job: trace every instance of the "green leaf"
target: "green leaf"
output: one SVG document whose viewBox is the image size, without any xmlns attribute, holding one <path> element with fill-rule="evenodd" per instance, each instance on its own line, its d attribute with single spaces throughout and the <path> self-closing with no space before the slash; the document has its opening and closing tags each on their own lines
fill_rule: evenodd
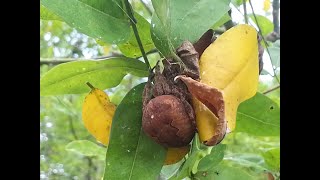
<svg viewBox="0 0 320 180">
<path fill-rule="evenodd" d="M 267 70 L 263 69 L 261 72 L 261 75 L 271 75 Z"/>
<path fill-rule="evenodd" d="M 198 134 L 196 134 L 193 140 L 192 144 L 192 148 L 191 153 L 180 169 L 180 170 L 176 175 L 171 177 L 170 180 L 180 180 L 186 177 L 190 177 L 191 175 L 196 173 L 198 171 L 198 167 L 199 163 L 205 156 L 209 155 L 213 147 L 209 147 L 201 144 L 200 141 Z"/>
<path fill-rule="evenodd" d="M 45 20 L 57 20 L 61 21 L 63 20 L 52 12 L 50 11 L 45 7 L 41 4 L 40 5 L 40 19 Z"/>
<path fill-rule="evenodd" d="M 136 76 L 143 77 L 148 76 L 148 70 L 145 64 L 139 60 L 127 58 L 109 58 L 111 59 L 99 60 L 81 60 L 73 62 L 66 63 L 56 66 L 46 73 L 40 80 L 40 95 L 49 95 L 68 94 L 72 94 L 85 93 L 91 91 L 85 83 L 89 82 L 96 87 L 100 89 L 105 89 L 117 86 L 121 81 L 124 76 L 129 73 Z"/>
<path fill-rule="evenodd" d="M 161 176 L 162 176 L 166 179 L 170 179 L 170 177 L 172 177 L 178 170 L 180 166 L 184 163 L 184 159 L 182 160 L 177 163 L 170 165 L 166 165 L 162 167 L 161 172 Z"/>
<path fill-rule="evenodd" d="M 256 173 L 261 173 L 266 171 L 267 169 L 264 164 L 263 158 L 260 156 L 256 154 L 250 154 L 244 153 L 246 154 L 235 153 L 237 154 L 232 154 L 225 157 L 224 156 L 224 161 L 230 163 L 231 165 L 243 168 L 250 168 L 251 170 L 255 170 Z"/>
<path fill-rule="evenodd" d="M 134 14 L 134 15 L 137 21 L 137 24 L 136 24 L 143 47 L 145 51 L 146 52 L 150 51 L 150 50 L 155 48 L 155 47 L 151 38 L 150 31 L 150 23 L 144 18 L 137 13 Z M 131 30 L 131 34 L 129 40 L 126 42 L 118 45 L 118 46 L 120 50 L 125 56 L 130 57 L 134 57 L 134 58 L 138 57 L 142 55 L 140 50 L 135 36 L 132 29 Z"/>
<path fill-rule="evenodd" d="M 231 0 L 231 3 L 238 7 L 243 4 L 243 0 Z M 245 1 L 247 2 L 248 0 Z"/>
<path fill-rule="evenodd" d="M 78 153 L 79 154 L 86 156 L 95 156 L 99 158 L 100 160 L 104 160 L 105 159 L 106 151 L 107 149 L 96 144 L 90 141 L 86 140 L 78 140 L 70 142 L 65 146 L 66 150 Z"/>
<path fill-rule="evenodd" d="M 231 18 L 228 13 L 228 12 L 224 14 L 220 19 L 221 20 L 219 20 L 210 28 L 213 29 L 217 29 L 218 28 L 231 19 Z"/>
<path fill-rule="evenodd" d="M 220 164 L 212 168 L 207 171 L 200 171 L 194 175 L 194 179 L 209 180 L 253 180 L 253 178 L 251 175 L 239 168 L 233 167 L 222 161 Z"/>
<path fill-rule="evenodd" d="M 169 36 L 167 32 L 169 28 L 165 28 L 165 25 L 163 25 L 155 13 L 154 13 L 152 17 L 151 23 L 151 37 L 156 47 L 160 52 L 162 55 L 167 57 L 172 55 L 174 52 L 173 48 L 174 49 Z"/>
<path fill-rule="evenodd" d="M 237 114 L 236 127 L 235 131 L 240 132 L 245 132 L 253 135 L 262 136 L 279 136 L 280 132 L 280 109 L 278 105 L 269 98 L 261 93 L 257 93 L 255 96 L 244 102 L 240 104 Z"/>
<path fill-rule="evenodd" d="M 229 7 L 230 0 L 204 0 L 200 1 L 196 0 L 178 0 L 172 1 L 152 0 L 153 5 L 156 13 L 153 14 L 151 25 L 151 36 L 158 50 L 165 56 L 170 56 L 174 51 L 172 50 L 181 45 L 183 41 L 188 40 L 193 43 L 199 39 L 203 33 L 207 31 L 211 26 L 219 21 L 225 14 L 230 8 Z"/>
<path fill-rule="evenodd" d="M 200 150 L 201 151 L 196 151 L 191 154 L 183 165 L 182 169 L 181 169 L 177 175 L 170 178 L 170 180 L 180 180 L 186 177 L 188 177 L 190 176 L 192 172 L 197 172 L 197 167 L 201 159 L 207 155 L 202 151 Z"/>
<path fill-rule="evenodd" d="M 224 155 L 224 151 L 226 150 L 226 145 L 224 144 L 219 144 L 215 146 L 214 146 L 211 151 L 209 155 L 206 156 L 202 159 L 201 160 L 198 166 L 198 170 L 201 171 L 205 171 L 215 166 L 220 163 L 223 159 Z"/>
<path fill-rule="evenodd" d="M 159 19 L 161 24 L 164 25 L 168 24 L 167 23 L 168 18 L 169 20 L 168 15 L 168 10 L 169 12 L 171 11 L 167 8 L 170 6 L 170 0 L 151 0 L 152 2 L 152 3 L 155 13 Z"/>
<path fill-rule="evenodd" d="M 269 150 L 263 153 L 262 155 L 264 158 L 265 162 L 269 169 L 273 170 L 271 171 L 276 171 L 276 172 L 280 171 L 280 148 L 275 148 L 270 150 Z"/>
<path fill-rule="evenodd" d="M 268 48 L 270 54 L 270 58 L 273 66 L 276 68 L 278 68 L 280 65 L 280 41 L 275 41 L 277 42 L 273 43 L 273 46 L 269 47 Z"/>
<path fill-rule="evenodd" d="M 130 32 L 130 24 L 122 9 L 122 1 L 120 0 L 57 0 L 40 0 L 41 4 L 54 13 L 63 19 L 66 23 L 75 28 L 79 31 L 89 36 L 99 39 L 108 43 L 114 43 L 116 44 L 124 42 L 129 38 Z"/>
<path fill-rule="evenodd" d="M 131 90 L 128 93 L 117 108 L 114 116 L 112 125 L 109 145 L 107 150 L 106 165 L 104 176 L 104 180 L 125 179 L 155 179 L 159 175 L 165 159 L 166 154 L 166 150 L 145 135 L 142 129 L 142 94 L 145 83 L 143 83 L 135 87 Z"/>
<path fill-rule="evenodd" d="M 255 14 L 257 15 L 254 16 L 256 16 L 261 32 L 263 36 L 264 36 L 272 32 L 274 28 L 274 26 L 272 22 L 267 18 L 264 16 Z M 256 21 L 253 14 L 248 14 L 248 18 L 249 16 L 255 23 L 256 25 L 257 23 Z"/>
</svg>

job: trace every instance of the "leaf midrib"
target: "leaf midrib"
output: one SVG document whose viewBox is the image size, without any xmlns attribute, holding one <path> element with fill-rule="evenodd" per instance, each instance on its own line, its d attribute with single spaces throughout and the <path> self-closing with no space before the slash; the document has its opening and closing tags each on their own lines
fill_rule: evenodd
<svg viewBox="0 0 320 180">
<path fill-rule="evenodd" d="M 80 3 L 85 5 L 86 6 L 87 6 L 92 9 L 98 12 L 100 12 L 100 13 L 115 19 L 126 22 L 126 20 L 125 19 L 121 19 L 113 16 L 104 12 L 89 5 L 81 1 L 77 0 L 76 1 L 80 2 Z"/>
<path fill-rule="evenodd" d="M 79 76 L 89 73 L 96 71 L 99 71 L 112 68 L 121 68 L 126 69 L 132 72 L 132 70 L 135 71 L 140 71 L 142 73 L 147 71 L 139 69 L 138 69 L 131 67 L 117 66 L 113 66 L 111 67 L 103 67 L 95 69 L 88 71 L 86 71 L 82 73 L 77 74 L 73 76 L 68 76 L 70 77 L 60 79 L 55 81 L 55 82 L 49 84 L 45 84 L 42 86 L 50 86 L 57 83 L 68 80 L 68 79 L 72 79 L 78 76 Z M 127 71 L 126 73 L 128 73 Z"/>
<path fill-rule="evenodd" d="M 244 71 L 249 64 L 250 63 L 254 60 L 249 61 L 251 60 L 248 60 L 243 66 L 242 65 L 240 69 L 239 67 L 239 69 L 233 77 L 232 79 L 231 77 L 231 79 L 224 88 L 222 88 L 223 93 L 226 89 L 227 89 L 230 84 L 232 84 L 232 83 L 240 73 Z M 245 58 L 245 59 L 249 59 L 252 55 L 251 55 L 253 53 L 250 53 L 254 51 L 253 50 L 248 54 L 251 54 Z M 257 60 L 256 62 L 258 62 Z"/>
<path fill-rule="evenodd" d="M 81 4 L 88 7 L 90 9 L 97 12 L 109 17 L 110 18 L 111 18 L 121 21 L 126 22 L 126 21 L 125 19 L 121 19 L 113 16 L 104 12 L 89 5 L 85 3 L 78 0 L 74 0 L 80 3 L 78 4 Z M 42 4 L 43 6 L 47 8 L 47 7 Z"/>
<path fill-rule="evenodd" d="M 177 22 L 182 22 L 183 22 L 183 21 L 185 18 L 193 13 L 194 13 L 194 11 L 196 8 L 201 2 L 202 1 L 200 1 L 196 2 L 196 3 L 191 10 L 186 13 L 185 16 L 184 16 L 180 19 L 181 18 L 177 18 Z M 176 23 L 178 24 L 180 23 Z"/>
<path fill-rule="evenodd" d="M 238 113 L 245 116 L 257 121 L 263 124 L 270 125 L 270 126 L 281 127 L 279 125 L 271 123 L 265 122 L 264 121 L 249 115 L 238 111 L 237 113 Z"/>
<path fill-rule="evenodd" d="M 129 177 L 129 180 L 131 179 L 133 172 L 133 171 L 135 164 L 136 159 L 138 152 L 138 150 L 141 138 L 141 133 L 142 129 L 140 129 L 139 133 L 139 137 L 136 149 L 135 154 L 133 161 L 132 166 Z"/>
</svg>

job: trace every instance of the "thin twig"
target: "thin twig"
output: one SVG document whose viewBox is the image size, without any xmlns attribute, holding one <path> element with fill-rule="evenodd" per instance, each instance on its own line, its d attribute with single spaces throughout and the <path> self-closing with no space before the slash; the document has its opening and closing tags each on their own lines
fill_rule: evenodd
<svg viewBox="0 0 320 180">
<path fill-rule="evenodd" d="M 78 140 L 78 137 L 74 128 L 73 123 L 73 119 L 72 121 L 73 117 L 69 117 L 71 118 L 68 118 L 69 122 L 69 126 L 71 133 L 72 134 L 74 139 L 77 140 Z M 56 97 L 59 102 L 60 103 L 66 108 L 68 109 L 69 107 L 58 97 Z M 72 112 L 73 115 L 77 115 L 76 114 Z"/>
<path fill-rule="evenodd" d="M 131 25 L 136 38 L 138 44 L 143 57 L 146 64 L 149 70 L 151 70 L 151 67 L 145 52 L 140 38 L 139 33 L 136 26 L 137 21 L 136 20 L 134 17 L 131 7 L 131 6 L 128 1 L 129 0 L 125 0 L 124 2 L 126 7 L 127 12 L 130 18 L 129 17 Z"/>
<path fill-rule="evenodd" d="M 231 16 L 232 12 L 232 10 L 231 8 L 228 12 L 229 16 L 230 16 L 230 20 L 229 20 L 225 23 L 224 24 L 225 29 L 227 30 L 235 26 L 236 24 L 236 23 L 232 21 L 232 14 Z"/>
<path fill-rule="evenodd" d="M 71 62 L 80 60 L 84 60 L 86 59 L 76 58 L 40 58 L 40 65 L 57 65 L 59 64 Z M 96 60 L 112 58 L 117 57 L 126 57 L 120 54 L 118 55 L 102 56 L 94 58 L 90 58 Z M 159 52 L 158 51 L 157 49 L 153 49 L 149 51 L 145 54 L 147 55 L 155 53 Z M 141 57 L 143 56 L 138 56 L 137 59 Z"/>
<path fill-rule="evenodd" d="M 77 137 L 75 129 L 74 129 L 72 117 L 70 117 L 69 120 L 69 124 L 71 132 L 75 140 L 78 140 L 78 137 Z"/>
<path fill-rule="evenodd" d="M 245 24 L 248 24 L 248 19 L 246 7 L 246 0 L 243 0 L 243 6 L 244 12 Z"/>
<path fill-rule="evenodd" d="M 142 0 L 139 1 L 143 4 L 144 7 L 150 15 L 151 16 L 152 15 L 152 11 L 151 10 L 146 3 Z"/>
<path fill-rule="evenodd" d="M 280 80 L 278 78 L 276 74 L 275 67 L 274 69 L 273 64 L 271 58 L 270 53 L 268 49 L 268 45 L 265 39 L 262 34 L 261 29 L 259 25 L 258 21 L 254 12 L 253 6 L 252 5 L 251 0 L 247 0 L 249 1 L 249 4 L 252 10 L 252 13 L 254 17 L 256 24 L 259 30 L 258 32 L 261 36 L 261 37 L 264 42 L 265 43 L 267 52 L 270 58 L 270 62 L 271 62 L 274 75 L 274 76 L 276 79 L 278 83 L 279 84 L 280 84 Z"/>
<path fill-rule="evenodd" d="M 92 166 L 93 165 L 92 160 L 90 157 L 86 157 L 88 164 L 88 170 L 85 177 L 86 177 L 86 180 L 91 180 L 92 178 L 91 179 L 91 174 L 95 174 L 91 172 Z"/>
<path fill-rule="evenodd" d="M 267 94 L 280 88 L 280 85 L 277 85 L 277 86 L 268 90 L 264 92 L 263 93 L 263 94 Z"/>
</svg>

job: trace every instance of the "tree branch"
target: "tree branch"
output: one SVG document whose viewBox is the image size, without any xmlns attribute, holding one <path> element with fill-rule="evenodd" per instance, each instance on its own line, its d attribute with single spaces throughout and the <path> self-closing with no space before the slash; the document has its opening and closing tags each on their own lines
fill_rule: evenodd
<svg viewBox="0 0 320 180">
<path fill-rule="evenodd" d="M 275 42 L 275 41 L 280 39 L 280 32 L 279 13 L 280 5 L 279 0 L 273 0 L 272 7 L 273 5 L 273 13 L 272 11 L 273 18 L 273 22 L 274 28 L 273 32 L 267 35 L 266 38 L 268 41 Z"/>
<path fill-rule="evenodd" d="M 40 66 L 43 65 L 56 65 L 64 63 L 76 61 L 81 59 L 79 58 L 47 58 L 40 58 Z M 125 57 L 124 55 L 116 53 L 112 53 L 112 55 L 108 56 L 102 56 L 94 58 L 91 58 L 95 60 L 104 59 L 116 57 Z M 147 55 L 155 53 L 159 52 L 158 51 L 157 49 L 153 49 L 149 51 L 145 54 Z M 136 58 L 140 58 L 143 56 L 140 56 Z"/>
<path fill-rule="evenodd" d="M 230 29 L 231 28 L 237 24 L 233 22 L 231 16 L 232 12 L 231 8 L 228 12 L 229 16 L 230 16 L 230 20 L 225 23 L 224 26 L 226 30 Z"/>
<path fill-rule="evenodd" d="M 268 90 L 264 92 L 263 93 L 263 94 L 267 94 L 280 88 L 280 85 L 277 85 L 277 86 Z"/>
<path fill-rule="evenodd" d="M 273 5 L 273 14 L 272 12 L 273 16 L 274 32 L 277 32 L 275 33 L 280 34 L 279 18 L 279 13 L 280 5 L 279 0 L 273 0 L 272 7 Z"/>
<path fill-rule="evenodd" d="M 145 52 L 140 38 L 139 33 L 136 26 L 137 21 L 136 20 L 134 17 L 133 12 L 131 8 L 131 6 L 128 1 L 129 0 L 124 0 L 125 6 L 126 6 L 126 10 L 129 16 L 130 22 L 134 33 L 138 44 L 143 57 L 146 64 L 149 70 L 151 70 L 150 64 L 147 57 Z"/>
<path fill-rule="evenodd" d="M 259 30 L 258 32 L 260 35 L 266 46 L 266 49 L 269 56 L 270 57 L 270 54 L 269 50 L 268 49 L 268 44 L 263 36 L 261 32 L 261 28 L 260 27 L 257 19 L 252 5 L 251 0 L 247 0 L 249 1 L 250 8 L 251 6 L 252 13 L 254 17 L 256 24 Z M 272 64 L 271 58 L 270 58 L 270 62 L 271 62 L 274 75 L 274 76 L 276 79 L 278 83 L 279 85 L 280 83 L 280 81 L 276 74 L 275 68 L 273 66 L 273 62 Z"/>
<path fill-rule="evenodd" d="M 246 0 L 243 0 L 243 6 L 244 12 L 245 24 L 248 24 L 248 19 L 246 7 Z"/>
</svg>

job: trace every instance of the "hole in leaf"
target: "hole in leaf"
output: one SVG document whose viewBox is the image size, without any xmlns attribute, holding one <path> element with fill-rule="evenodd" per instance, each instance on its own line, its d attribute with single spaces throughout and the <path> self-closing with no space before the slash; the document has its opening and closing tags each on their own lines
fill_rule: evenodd
<svg viewBox="0 0 320 180">
<path fill-rule="evenodd" d="M 270 106 L 270 110 L 273 110 L 275 108 L 272 106 Z"/>
</svg>

